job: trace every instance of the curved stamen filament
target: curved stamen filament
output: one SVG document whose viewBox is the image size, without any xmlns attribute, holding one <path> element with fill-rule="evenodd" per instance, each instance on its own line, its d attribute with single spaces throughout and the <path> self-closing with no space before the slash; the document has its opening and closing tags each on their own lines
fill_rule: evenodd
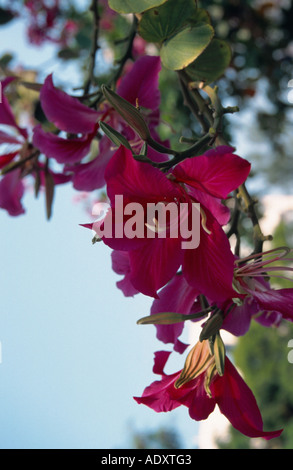
<svg viewBox="0 0 293 470">
<path fill-rule="evenodd" d="M 287 247 L 283 246 L 285 247 L 280 247 L 270 250 L 267 251 L 254 254 L 248 256 L 240 259 L 235 260 L 236 264 L 238 264 L 248 262 L 251 260 L 255 260 L 255 263 L 259 262 L 270 263 L 281 259 L 285 257 L 291 250 Z M 281 254 L 278 256 L 273 257 L 275 258 L 270 259 L 270 254 L 273 254 L 282 250 Z M 267 261 L 263 260 L 264 257 L 269 257 Z"/>
<path fill-rule="evenodd" d="M 286 257 L 291 250 L 287 247 L 280 247 L 261 253 L 253 254 L 247 257 L 242 259 L 236 260 L 236 264 L 240 264 L 247 262 L 247 264 L 244 264 L 236 268 L 235 273 L 235 277 L 259 277 L 271 273 L 285 271 L 293 271 L 293 267 L 281 266 L 269 266 L 273 263 L 280 260 L 285 261 L 293 261 L 293 259 Z M 273 276 L 292 281 L 289 277 L 281 276 L 276 274 L 272 274 Z M 281 252 L 277 255 L 276 254 L 277 252 Z"/>
</svg>

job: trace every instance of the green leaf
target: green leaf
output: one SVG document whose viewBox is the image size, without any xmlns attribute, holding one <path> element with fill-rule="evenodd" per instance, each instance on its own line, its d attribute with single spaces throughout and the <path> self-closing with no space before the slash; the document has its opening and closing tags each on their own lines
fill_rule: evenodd
<svg viewBox="0 0 293 470">
<path fill-rule="evenodd" d="M 231 49 L 228 44 L 224 41 L 219 39 L 213 39 L 201 55 L 193 62 L 187 67 L 186 72 L 193 81 L 204 82 L 205 86 L 213 82 L 219 78 L 224 72 L 229 65 L 231 60 L 232 54 Z"/>
<path fill-rule="evenodd" d="M 170 39 L 166 40 L 162 45 L 160 53 L 162 62 L 166 68 L 173 70 L 180 70 L 186 67 L 202 54 L 212 39 L 214 34 L 212 26 L 206 23 L 200 23 L 195 26 L 185 28 Z"/>
<path fill-rule="evenodd" d="M 140 13 L 144 11 L 148 10 L 154 7 L 161 5 L 167 1 L 165 0 L 109 0 L 109 6 L 114 10 L 119 13 L 125 14 L 132 13 Z"/>
<path fill-rule="evenodd" d="M 80 54 L 80 50 L 78 48 L 74 47 L 65 47 L 67 48 L 60 49 L 57 54 L 60 59 L 65 60 L 70 60 L 79 58 Z"/>
<path fill-rule="evenodd" d="M 196 21 L 197 10 L 195 2 L 192 0 L 168 0 L 165 4 L 158 8 L 151 9 L 144 14 L 139 24 L 138 31 L 139 33 L 146 41 L 151 42 L 160 43 L 167 39 L 192 21 Z"/>
<path fill-rule="evenodd" d="M 2 25 L 6 24 L 11 21 L 11 20 L 15 18 L 16 15 L 15 15 L 9 10 L 4 9 L 0 7 L 0 25 Z"/>
</svg>

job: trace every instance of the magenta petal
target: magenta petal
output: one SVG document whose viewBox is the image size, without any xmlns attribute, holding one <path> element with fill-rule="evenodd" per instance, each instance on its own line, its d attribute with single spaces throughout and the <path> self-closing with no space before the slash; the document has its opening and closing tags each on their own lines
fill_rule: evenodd
<svg viewBox="0 0 293 470">
<path fill-rule="evenodd" d="M 226 358 L 225 368 L 225 372 L 222 377 L 218 376 L 212 383 L 210 388 L 213 397 L 216 401 L 221 411 L 227 418 L 235 429 L 247 436 L 252 438 L 259 437 L 270 439 L 277 437 L 281 434 L 282 430 L 268 432 L 264 432 L 262 418 L 257 403 L 253 394 L 228 358 Z"/>
<path fill-rule="evenodd" d="M 158 86 L 159 73 L 161 69 L 160 56 L 145 56 L 138 59 L 134 64 L 130 72 L 125 75 L 118 87 L 117 93 L 132 104 L 136 106 L 136 99 L 138 99 L 139 106 L 150 109 L 158 109 L 160 102 L 160 94 Z"/>
<path fill-rule="evenodd" d="M 18 153 L 18 151 L 12 153 L 0 155 L 0 169 L 4 168 L 7 165 L 13 160 Z"/>
<path fill-rule="evenodd" d="M 263 292 L 255 291 L 249 291 L 250 293 L 257 302 L 261 310 L 273 311 L 281 313 L 282 317 L 287 320 L 293 321 L 293 288 L 287 288 L 275 290 L 271 289 Z"/>
<path fill-rule="evenodd" d="M 1 90 L 0 111 L 0 124 L 3 124 L 11 126 L 17 129 L 24 138 L 27 139 L 28 135 L 27 131 L 17 125 L 16 121 L 9 103 L 6 97 L 3 92 L 6 86 L 16 78 L 14 77 L 8 77 L 1 82 L 2 86 L 0 92 Z"/>
<path fill-rule="evenodd" d="M 249 174 L 251 166 L 249 162 L 242 158 L 231 153 L 223 153 L 216 150 L 203 155 L 188 159 L 177 165 L 173 172 L 177 179 L 193 187 L 209 193 L 213 196 L 224 199 L 230 194 L 230 192 L 236 189 L 245 181 Z"/>
<path fill-rule="evenodd" d="M 99 153 L 94 159 L 89 162 L 74 166 L 68 167 L 67 169 L 73 172 L 73 184 L 74 188 L 80 191 L 91 191 L 102 188 L 105 184 L 105 173 L 106 167 L 114 152 L 111 148 L 111 143 L 108 138 L 103 137 L 99 144 Z"/>
<path fill-rule="evenodd" d="M 0 144 L 4 144 L 2 143 L 9 144 L 22 145 L 23 141 L 21 137 L 19 140 L 19 138 L 0 130 Z"/>
<path fill-rule="evenodd" d="M 173 200 L 175 196 L 180 197 L 180 192 L 172 182 L 159 170 L 146 163 L 139 162 L 134 159 L 131 151 L 122 146 L 115 152 L 107 166 L 105 174 L 108 195 L 111 201 L 114 201 L 115 195 L 122 195 L 134 201 L 141 202 L 141 201 L 152 202 L 163 200 Z"/>
<path fill-rule="evenodd" d="M 17 216 L 23 214 L 25 211 L 21 203 L 21 199 L 24 193 L 24 186 L 22 181 L 20 177 L 21 171 L 19 170 L 14 170 L 7 174 L 1 179 L 0 184 L 0 208 L 4 209 L 12 216 Z"/>
<path fill-rule="evenodd" d="M 94 134 L 89 134 L 81 138 L 65 139 L 51 133 L 46 132 L 42 129 L 41 125 L 37 125 L 34 129 L 33 140 L 33 145 L 49 158 L 54 158 L 58 163 L 65 164 L 73 163 L 81 161 L 90 151 L 91 143 L 94 137 Z"/>
<path fill-rule="evenodd" d="M 41 106 L 48 120 L 53 123 L 59 129 L 67 132 L 76 134 L 81 133 L 92 133 L 97 123 L 100 118 L 100 114 L 96 111 L 84 105 L 76 98 L 71 96 L 54 86 L 51 73 L 46 79 L 40 93 Z"/>
<path fill-rule="evenodd" d="M 216 219 L 221 226 L 228 224 L 230 217 L 230 212 L 229 208 L 222 203 L 221 199 L 214 197 L 209 194 L 191 187 L 189 194 L 199 202 L 203 207 L 207 208 Z"/>
<path fill-rule="evenodd" d="M 182 275 L 175 275 L 173 279 L 159 292 L 159 298 L 154 300 L 151 309 L 151 315 L 155 315 L 156 313 L 169 312 L 179 313 L 188 315 L 195 300 L 198 295 L 197 290 L 188 284 Z M 182 346 L 182 343 L 178 344 L 178 339 L 182 332 L 184 327 L 184 323 L 176 323 L 178 324 L 164 325 L 156 325 L 157 333 L 157 338 L 164 343 L 172 343 L 177 347 Z M 184 351 L 186 347 L 184 344 L 184 348 L 179 348 L 180 353 Z"/>
<path fill-rule="evenodd" d="M 209 397 L 206 393 L 204 386 L 205 374 L 201 374 L 199 377 L 188 384 L 184 387 L 182 387 L 183 391 L 185 387 L 188 388 L 190 387 L 190 392 L 184 396 L 183 395 L 180 399 L 181 404 L 189 408 L 189 414 L 191 418 L 197 421 L 205 420 L 212 413 L 214 409 L 216 404 L 214 399 Z"/>
<path fill-rule="evenodd" d="M 114 250 L 111 255 L 112 261 L 112 270 L 118 274 L 124 275 L 124 278 L 116 283 L 117 287 L 122 290 L 123 293 L 126 297 L 133 296 L 139 292 L 135 289 L 130 280 L 130 268 L 129 253 L 125 251 Z"/>
<path fill-rule="evenodd" d="M 146 405 L 152 409 L 157 412 L 168 412 L 178 407 L 182 404 L 175 399 L 171 398 L 169 390 L 174 388 L 174 384 L 181 372 L 181 371 L 171 375 L 163 375 L 161 381 L 156 381 L 147 387 L 145 389 L 141 397 L 134 397 L 137 403 Z M 168 357 L 168 352 L 159 352 L 156 361 L 162 361 L 163 367 Z M 161 367 L 158 365 L 154 367 L 158 374 Z"/>
<path fill-rule="evenodd" d="M 226 235 L 216 220 L 211 215 L 207 213 L 207 228 L 212 232 L 209 234 L 200 226 L 200 242 L 198 247 L 194 250 L 185 250 L 183 266 L 183 273 L 189 284 L 208 297 L 211 301 L 220 302 L 234 297 L 235 293 L 232 287 L 234 264 L 234 257 L 230 247 L 229 241 Z"/>
<path fill-rule="evenodd" d="M 166 375 L 164 371 L 164 368 L 171 353 L 172 352 L 166 351 L 158 351 L 154 353 L 154 360 L 153 373 L 160 375 Z"/>
<path fill-rule="evenodd" d="M 256 302 L 250 297 L 246 297 L 244 300 L 243 305 L 239 306 L 235 306 L 228 314 L 225 318 L 223 323 L 222 328 L 229 332 L 235 336 L 241 336 L 247 333 L 249 329 L 252 317 L 259 311 L 258 307 Z"/>
<path fill-rule="evenodd" d="M 140 292 L 146 295 L 157 298 L 157 291 L 167 283 L 176 273 L 182 261 L 182 256 L 181 243 L 180 239 L 167 239 L 154 239 L 149 241 L 138 249 L 130 251 L 130 258 L 131 274 L 130 279 L 134 287 Z"/>
</svg>

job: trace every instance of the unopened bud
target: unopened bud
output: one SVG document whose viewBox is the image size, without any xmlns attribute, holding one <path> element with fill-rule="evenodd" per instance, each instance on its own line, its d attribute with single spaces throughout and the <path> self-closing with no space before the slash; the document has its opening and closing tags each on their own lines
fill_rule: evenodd
<svg viewBox="0 0 293 470">
<path fill-rule="evenodd" d="M 131 127 L 135 130 L 142 140 L 147 141 L 151 136 L 148 128 L 146 123 L 139 110 L 134 106 L 105 85 L 101 85 L 101 89 L 105 97 L 108 101 L 114 108 Z"/>
<path fill-rule="evenodd" d="M 188 382 L 192 380 L 198 376 L 202 373 L 214 362 L 214 358 L 210 354 L 208 344 L 205 342 L 198 342 L 192 349 L 188 355 L 186 359 L 184 367 L 179 378 L 175 383 L 175 388 L 179 388 Z"/>
<path fill-rule="evenodd" d="M 221 327 L 223 322 L 223 318 L 222 313 L 221 311 L 216 311 L 207 321 L 204 326 L 201 332 L 200 337 L 200 341 L 206 340 L 218 333 Z"/>
<path fill-rule="evenodd" d="M 224 343 L 219 333 L 215 335 L 215 340 L 213 346 L 213 350 L 215 361 L 217 371 L 220 376 L 224 375 L 225 362 L 226 352 Z"/>
<path fill-rule="evenodd" d="M 100 127 L 107 137 L 118 147 L 122 145 L 130 150 L 131 150 L 131 147 L 129 143 L 126 138 L 117 131 L 111 127 L 111 126 L 106 123 L 101 121 L 100 123 Z"/>
<path fill-rule="evenodd" d="M 171 312 L 162 312 L 164 313 L 159 313 L 155 314 L 145 317 L 142 318 L 137 321 L 137 324 L 156 324 L 165 325 L 177 323 L 181 322 L 185 320 L 185 316 L 182 314 L 175 313 Z"/>
<path fill-rule="evenodd" d="M 211 383 L 217 372 L 215 363 L 212 363 L 207 370 L 205 376 L 204 383 L 204 387 L 207 394 L 210 398 L 212 398 L 212 394 L 210 388 Z"/>
</svg>

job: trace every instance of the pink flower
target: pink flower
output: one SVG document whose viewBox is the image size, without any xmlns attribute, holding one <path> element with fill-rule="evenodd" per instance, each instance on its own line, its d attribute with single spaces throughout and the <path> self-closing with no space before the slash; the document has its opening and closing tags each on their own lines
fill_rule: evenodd
<svg viewBox="0 0 293 470">
<path fill-rule="evenodd" d="M 49 158 L 53 158 L 64 165 L 64 171 L 73 175 L 73 185 L 76 190 L 91 191 L 103 187 L 105 183 L 105 169 L 114 152 L 112 144 L 107 137 L 103 136 L 99 143 L 99 154 L 88 162 L 86 158 L 90 153 L 92 142 L 96 137 L 100 119 L 105 121 L 131 141 L 134 149 L 140 150 L 142 144 L 133 131 L 110 105 L 103 103 L 102 107 L 97 111 L 86 106 L 77 99 L 54 87 L 51 74 L 45 81 L 40 94 L 41 105 L 47 118 L 60 130 L 72 135 L 71 138 L 64 138 L 52 133 L 45 132 L 40 125 L 34 128 L 33 144 Z M 155 128 L 159 122 L 159 110 L 160 96 L 158 88 L 158 79 L 160 68 L 160 61 L 158 57 L 146 56 L 135 62 L 130 72 L 123 77 L 116 92 L 135 106 L 137 99 L 140 106 L 147 109 L 146 119 L 154 136 L 155 136 Z M 168 157 L 153 151 L 149 157 L 156 161 L 162 161 Z"/>
<path fill-rule="evenodd" d="M 182 405 L 188 408 L 190 417 L 197 421 L 206 419 L 213 411 L 216 405 L 229 421 L 233 427 L 248 437 L 261 437 L 267 440 L 277 437 L 281 434 L 282 430 L 267 432 L 263 430 L 262 418 L 257 403 L 253 394 L 228 358 L 225 359 L 225 370 L 221 377 L 216 369 L 214 358 L 209 354 L 207 342 L 205 341 L 196 345 L 191 352 L 195 370 L 193 379 L 184 379 L 183 370 L 167 376 L 164 371 L 164 367 L 169 356 L 169 352 L 162 351 L 156 352 L 153 372 L 162 376 L 161 381 L 155 381 L 145 389 L 141 397 L 133 397 L 140 404 L 144 404 L 157 412 L 168 412 Z"/>
<path fill-rule="evenodd" d="M 15 80 L 15 77 L 6 77 L 1 83 L 0 124 L 5 126 L 5 130 L 0 130 L 0 144 L 1 148 L 0 161 L 0 170 L 20 156 L 20 153 L 25 146 L 28 136 L 27 130 L 19 126 L 16 121 L 7 98 L 3 92 L 10 83 Z M 25 212 L 21 202 L 24 192 L 24 186 L 21 177 L 21 173 L 19 170 L 3 176 L 0 182 L 0 207 L 8 212 L 12 216 L 17 216 Z"/>
<path fill-rule="evenodd" d="M 7 98 L 4 93 L 4 91 L 9 84 L 15 80 L 15 77 L 6 77 L 1 83 L 1 94 L 0 117 L 0 123 L 13 128 L 18 135 L 19 139 L 15 138 L 17 140 L 14 142 L 4 139 L 4 135 L 6 135 L 7 139 L 12 138 L 10 135 L 5 133 L 6 132 L 1 132 L 2 138 L 0 143 L 6 142 L 11 143 L 18 143 L 19 145 L 21 139 L 26 140 L 28 136 L 27 130 L 19 126 L 16 121 L 9 103 Z"/>
<path fill-rule="evenodd" d="M 221 327 L 236 336 L 243 336 L 249 329 L 251 321 L 254 320 L 267 327 L 279 325 L 282 319 L 293 322 L 293 288 L 277 289 L 272 288 L 267 280 L 263 278 L 264 268 L 269 275 L 271 269 L 273 275 L 275 269 L 284 270 L 288 269 L 274 266 L 270 269 L 270 263 L 285 256 L 287 250 L 276 255 L 278 249 L 241 259 L 235 259 L 233 286 L 234 290 L 226 299 L 216 302 L 212 295 L 206 299 L 210 306 L 222 310 L 223 320 Z M 151 310 L 152 315 L 163 312 L 171 312 L 189 315 L 201 311 L 200 292 L 188 284 L 183 275 L 176 275 L 160 292 L 160 298 L 154 300 Z M 183 330 L 184 322 L 167 325 L 156 325 L 158 339 L 165 343 L 173 343 L 175 350 L 180 351 L 177 346 L 181 344 L 179 338 Z M 203 317 L 198 321 L 203 321 Z"/>
<path fill-rule="evenodd" d="M 293 269 L 283 266 L 270 265 L 281 259 L 286 260 L 286 256 L 290 250 L 285 248 L 278 248 L 269 251 L 249 256 L 247 258 L 236 260 L 236 266 L 234 272 L 234 287 L 236 290 L 236 294 L 234 298 L 239 297 L 238 306 L 233 303 L 233 299 L 227 300 L 222 307 L 230 312 L 224 319 L 222 327 L 227 330 L 236 335 L 243 335 L 248 331 L 251 320 L 254 319 L 265 326 L 278 326 L 282 319 L 293 321 L 293 288 L 276 289 L 271 287 L 269 281 L 264 279 L 264 270 L 268 276 L 274 277 L 275 272 L 290 271 Z"/>
<path fill-rule="evenodd" d="M 60 13 L 59 4 L 59 0 L 55 0 L 50 2 L 52 4 L 48 5 L 43 0 L 39 1 L 30 0 L 25 2 L 25 6 L 28 10 L 30 15 L 30 23 L 27 30 L 28 37 L 31 43 L 36 45 L 40 45 L 46 40 L 57 42 L 59 41 L 55 39 L 50 34 L 55 28 L 57 19 Z"/>
<path fill-rule="evenodd" d="M 215 216 L 201 203 L 202 213 L 200 228 L 200 243 L 197 249 L 182 249 L 183 236 L 173 237 L 168 234 L 165 238 L 155 237 L 130 238 L 126 236 L 118 237 L 110 237 L 104 236 L 103 241 L 113 249 L 129 252 L 131 274 L 129 279 L 135 288 L 146 295 L 157 297 L 157 291 L 173 278 L 180 266 L 188 283 L 204 295 L 213 294 L 217 300 L 224 300 L 232 290 L 234 258 L 227 238 Z M 106 174 L 107 190 L 112 207 L 111 216 L 114 220 L 120 208 L 115 207 L 116 195 L 123 195 L 124 209 L 128 203 L 138 202 L 145 208 L 148 203 L 175 203 L 178 207 L 182 203 L 191 208 L 193 202 L 201 202 L 207 194 L 213 198 L 226 198 L 228 194 L 245 180 L 250 170 L 250 163 L 231 153 L 231 149 L 221 148 L 177 165 L 173 173 L 167 176 L 149 164 L 136 161 L 129 150 L 121 146 L 107 166 Z M 199 192 L 197 200 L 185 187 L 186 183 Z"/>
</svg>

